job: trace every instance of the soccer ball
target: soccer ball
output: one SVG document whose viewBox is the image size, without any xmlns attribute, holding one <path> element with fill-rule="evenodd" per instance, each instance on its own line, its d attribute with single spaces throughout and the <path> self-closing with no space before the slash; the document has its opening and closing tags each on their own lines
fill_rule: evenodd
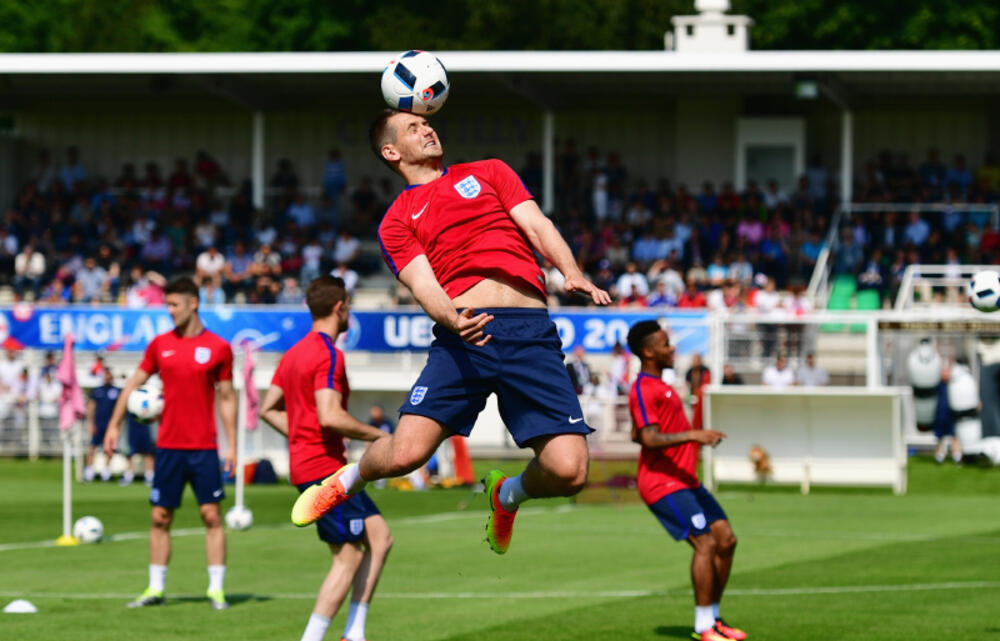
<svg viewBox="0 0 1000 641">
<path fill-rule="evenodd" d="M 381 79 L 382 94 L 387 104 L 392 108 L 423 115 L 427 115 L 439 111 L 447 99 L 450 86 L 447 72 L 440 60 L 430 53 L 417 50 L 411 50 L 400 54 L 391 60 L 383 71 Z"/>
<path fill-rule="evenodd" d="M 969 300 L 973 307 L 984 312 L 995 312 L 1000 304 L 1000 272 L 993 270 L 984 270 L 974 274 L 969 284 Z"/>
<path fill-rule="evenodd" d="M 253 515 L 251 510 L 244 506 L 234 506 L 227 511 L 225 518 L 226 525 L 233 530 L 247 530 L 253 525 Z"/>
<path fill-rule="evenodd" d="M 99 519 L 93 516 L 84 516 L 75 521 L 73 528 L 73 535 L 83 543 L 92 543 L 99 542 L 103 535 L 103 524 Z"/>
<path fill-rule="evenodd" d="M 148 423 L 156 420 L 162 413 L 164 404 L 162 394 L 159 390 L 146 386 L 142 386 L 133 391 L 130 395 L 127 401 L 127 410 L 136 417 L 139 421 Z"/>
</svg>

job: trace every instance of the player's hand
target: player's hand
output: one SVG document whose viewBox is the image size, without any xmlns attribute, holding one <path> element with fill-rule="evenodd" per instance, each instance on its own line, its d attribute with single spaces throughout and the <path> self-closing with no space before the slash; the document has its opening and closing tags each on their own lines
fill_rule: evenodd
<svg viewBox="0 0 1000 641">
<path fill-rule="evenodd" d="M 226 475 L 234 475 L 236 468 L 236 452 L 234 447 L 230 446 L 227 449 L 224 459 L 224 468 Z"/>
<path fill-rule="evenodd" d="M 611 297 L 607 292 L 599 288 L 586 278 L 582 276 L 570 276 L 565 279 L 564 289 L 568 293 L 576 293 L 589 296 L 595 305 L 607 305 L 611 303 Z"/>
<path fill-rule="evenodd" d="M 119 435 L 119 427 L 115 425 L 108 425 L 105 435 L 103 445 L 103 450 L 109 459 L 112 457 L 115 451 Z"/>
<path fill-rule="evenodd" d="M 475 310 L 471 308 L 465 308 L 457 317 L 455 321 L 455 325 L 452 331 L 460 336 L 465 342 L 478 346 L 482 346 L 489 342 L 491 335 L 486 335 L 483 330 L 486 324 L 493 320 L 494 316 L 484 313 L 475 315 Z"/>
<path fill-rule="evenodd" d="M 714 447 L 718 445 L 727 435 L 722 432 L 714 430 L 696 430 L 693 432 L 694 436 L 694 440 L 702 444 Z"/>
</svg>

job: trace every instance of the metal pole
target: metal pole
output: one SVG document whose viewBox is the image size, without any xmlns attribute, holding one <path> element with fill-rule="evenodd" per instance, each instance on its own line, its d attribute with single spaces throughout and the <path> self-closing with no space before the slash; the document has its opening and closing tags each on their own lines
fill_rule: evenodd
<svg viewBox="0 0 1000 641">
<path fill-rule="evenodd" d="M 852 195 L 853 171 L 853 112 L 849 109 L 844 109 L 842 113 L 842 139 L 841 156 L 840 199 L 842 204 L 850 203 Z"/>
<path fill-rule="evenodd" d="M 543 167 L 543 182 L 542 209 L 549 217 L 553 214 L 555 207 L 555 139 L 554 113 L 550 110 L 546 110 L 543 115 L 542 131 Z"/>
<path fill-rule="evenodd" d="M 252 191 L 253 206 L 257 209 L 263 209 L 265 202 L 265 123 L 263 111 L 257 111 L 253 113 L 252 126 L 252 146 L 251 161 Z"/>
<path fill-rule="evenodd" d="M 244 506 L 244 485 L 246 422 L 247 407 L 246 402 L 245 381 L 237 388 L 238 400 L 238 411 L 236 447 L 237 456 L 236 460 L 235 499 L 235 506 L 238 508 Z M 243 357 L 244 361 L 248 357 L 244 351 Z M 241 366 L 239 371 L 243 371 Z"/>
<path fill-rule="evenodd" d="M 62 534 L 57 540 L 57 545 L 68 546 L 79 544 L 79 540 L 72 535 L 72 461 L 73 437 L 79 422 L 75 422 L 62 434 L 63 446 L 63 503 Z"/>
</svg>

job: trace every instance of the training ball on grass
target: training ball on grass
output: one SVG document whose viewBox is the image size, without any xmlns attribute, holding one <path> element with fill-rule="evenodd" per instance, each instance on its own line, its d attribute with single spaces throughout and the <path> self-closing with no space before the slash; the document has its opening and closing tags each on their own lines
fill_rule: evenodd
<svg viewBox="0 0 1000 641">
<path fill-rule="evenodd" d="M 440 60 L 431 53 L 417 50 L 410 50 L 393 58 L 383 70 L 381 81 L 382 94 L 389 107 L 403 111 L 424 115 L 435 113 L 442 108 L 448 96 L 450 85 L 447 72 Z"/>
<path fill-rule="evenodd" d="M 1000 304 L 1000 272 L 993 270 L 984 270 L 974 274 L 969 284 L 968 290 L 970 303 L 977 309 L 984 312 L 995 312 Z"/>
<path fill-rule="evenodd" d="M 103 536 L 103 524 L 99 519 L 93 516 L 85 516 L 76 520 L 73 527 L 73 535 L 83 543 L 95 543 L 100 541 Z"/>
<path fill-rule="evenodd" d="M 253 515 L 251 510 L 244 506 L 234 506 L 228 510 L 225 516 L 226 525 L 233 530 L 247 530 L 253 525 Z"/>
<path fill-rule="evenodd" d="M 139 421 L 147 423 L 152 422 L 159 418 L 163 410 L 164 405 L 161 390 L 147 386 L 142 386 L 133 391 L 129 396 L 127 402 L 127 408 L 128 412 L 135 416 Z"/>
</svg>

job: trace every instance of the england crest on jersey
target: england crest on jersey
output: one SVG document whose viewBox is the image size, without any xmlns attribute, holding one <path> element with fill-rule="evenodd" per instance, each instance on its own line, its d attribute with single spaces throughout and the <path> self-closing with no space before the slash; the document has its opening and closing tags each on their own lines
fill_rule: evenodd
<svg viewBox="0 0 1000 641">
<path fill-rule="evenodd" d="M 411 405 L 419 405 L 424 399 L 428 390 L 428 386 L 416 386 L 412 389 L 409 401 Z"/>
<path fill-rule="evenodd" d="M 197 363 L 202 364 L 208 363 L 211 357 L 211 349 L 207 347 L 196 347 L 194 354 L 194 359 Z"/>
<path fill-rule="evenodd" d="M 454 187 L 456 190 L 463 198 L 470 199 L 477 197 L 481 191 L 481 186 L 477 179 L 471 175 L 456 183 Z"/>
</svg>

